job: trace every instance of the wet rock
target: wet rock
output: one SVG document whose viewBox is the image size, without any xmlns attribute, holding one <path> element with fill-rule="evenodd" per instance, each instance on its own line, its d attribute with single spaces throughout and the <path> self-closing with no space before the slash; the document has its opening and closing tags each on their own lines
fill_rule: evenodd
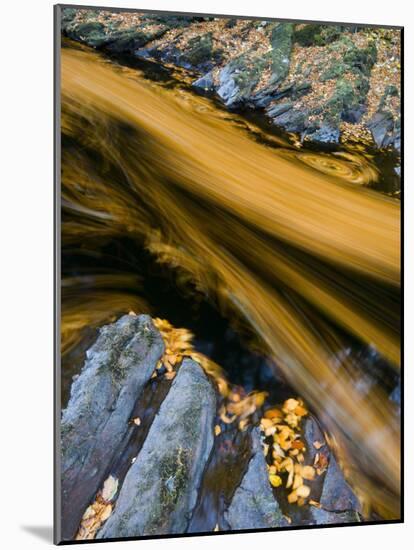
<svg viewBox="0 0 414 550">
<path fill-rule="evenodd" d="M 219 85 L 217 93 L 227 107 L 231 108 L 235 108 L 240 106 L 248 100 L 260 77 L 260 72 L 258 66 L 249 66 L 244 56 L 240 56 L 229 63 L 220 71 L 219 80 Z"/>
<path fill-rule="evenodd" d="M 385 111 L 386 112 L 377 112 L 368 123 L 368 127 L 371 131 L 374 140 L 377 145 L 380 149 L 384 144 L 385 139 L 388 133 L 393 130 L 394 126 L 393 118 L 390 113 Z"/>
<path fill-rule="evenodd" d="M 311 498 L 320 504 L 321 508 L 309 506 L 310 518 L 307 518 L 307 523 L 314 523 L 319 525 L 340 523 L 359 522 L 361 509 L 359 501 L 352 489 L 347 482 L 333 454 L 329 448 L 319 424 L 313 416 L 309 416 L 306 420 L 304 426 L 304 437 L 307 449 L 306 456 L 306 463 L 313 464 L 318 454 L 324 454 L 329 463 L 327 471 L 313 481 L 311 487 Z M 313 445 L 317 442 L 317 448 Z M 323 444 L 322 448 L 318 444 Z"/>
<path fill-rule="evenodd" d="M 280 103 L 275 105 L 271 108 L 267 110 L 267 115 L 272 118 L 275 118 L 285 113 L 291 109 L 293 108 L 293 102 L 283 102 L 285 103 Z"/>
<path fill-rule="evenodd" d="M 314 143 L 329 144 L 338 144 L 340 139 L 340 132 L 338 127 L 332 126 L 328 124 L 324 124 L 319 128 L 311 133 L 306 133 L 306 140 Z"/>
<path fill-rule="evenodd" d="M 350 510 L 342 512 L 331 512 L 313 507 L 311 512 L 314 524 L 318 525 L 322 525 L 337 524 L 337 525 L 349 523 L 360 523 L 361 519 L 359 515 L 356 511 Z"/>
<path fill-rule="evenodd" d="M 401 148 L 401 125 L 400 118 L 397 118 L 394 122 L 393 130 L 392 130 L 389 142 L 385 145 L 392 145 L 396 151 L 400 152 Z"/>
<path fill-rule="evenodd" d="M 213 422 L 216 410 L 216 396 L 214 388 L 199 365 L 192 360 L 186 359 L 182 364 L 167 396 L 163 402 L 146 438 L 145 442 L 136 460 L 127 473 L 113 512 L 109 519 L 98 534 L 98 538 L 136 536 L 185 532 L 193 509 L 195 505 L 203 471 L 213 445 Z"/>
<path fill-rule="evenodd" d="M 329 464 L 324 480 L 322 494 L 320 500 L 320 504 L 325 510 L 332 511 L 344 511 L 349 510 L 360 511 L 360 505 L 358 499 L 345 479 L 341 470 L 333 454 L 331 453 Z"/>
<path fill-rule="evenodd" d="M 63 411 L 61 424 L 62 532 L 64 540 L 74 538 L 83 512 L 96 493 L 118 446 L 128 429 L 128 422 L 135 403 L 146 383 L 149 379 L 164 349 L 162 338 L 148 315 L 132 316 L 121 317 L 115 324 L 102 327 L 98 338 L 93 346 L 88 350 L 86 362 L 81 372 L 72 385 L 70 397 L 67 408 Z"/>
<path fill-rule="evenodd" d="M 230 505 L 226 511 L 224 516 L 231 530 L 255 529 L 280 527 L 288 525 L 274 496 L 268 480 L 268 475 L 266 463 L 261 447 L 259 430 L 256 427 L 252 432 L 252 450 L 253 454 L 246 473 L 240 485 L 236 490 Z"/>
<path fill-rule="evenodd" d="M 211 71 L 210 71 L 192 83 L 192 86 L 206 91 L 210 91 L 214 90 L 214 84 L 213 75 Z"/>
<path fill-rule="evenodd" d="M 306 446 L 307 450 L 306 455 L 306 462 L 310 464 L 314 462 L 316 455 L 319 451 L 314 445 L 315 441 L 317 444 L 319 443 L 324 445 L 324 450 L 326 447 L 325 438 L 321 429 L 318 423 L 314 417 L 310 415 L 305 420 L 303 429 L 304 431 L 304 438 L 306 442 Z"/>
<path fill-rule="evenodd" d="M 301 134 L 306 129 L 307 125 L 307 112 L 300 110 L 292 109 L 284 112 L 273 118 L 272 123 L 282 128 L 288 132 L 298 133 Z"/>
</svg>

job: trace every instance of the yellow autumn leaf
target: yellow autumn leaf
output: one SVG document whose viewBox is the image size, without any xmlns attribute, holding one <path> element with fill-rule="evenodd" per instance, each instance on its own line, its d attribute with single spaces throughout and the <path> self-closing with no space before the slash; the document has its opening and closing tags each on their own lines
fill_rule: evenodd
<svg viewBox="0 0 414 550">
<path fill-rule="evenodd" d="M 278 487 L 282 484 L 282 480 L 279 475 L 274 474 L 270 474 L 272 475 L 269 475 L 269 480 L 272 486 L 274 487 Z"/>
<path fill-rule="evenodd" d="M 108 502 L 112 500 L 116 493 L 118 489 L 118 479 L 110 475 L 104 482 L 103 487 L 101 493 L 102 499 L 106 502 Z"/>
<path fill-rule="evenodd" d="M 302 466 L 301 473 L 302 477 L 307 480 L 313 480 L 315 477 L 315 470 L 312 466 L 308 465 L 304 465 L 306 466 Z"/>
<path fill-rule="evenodd" d="M 298 498 L 296 491 L 292 491 L 288 496 L 287 499 L 290 504 L 297 502 Z"/>
<path fill-rule="evenodd" d="M 310 487 L 305 485 L 302 485 L 296 489 L 296 494 L 297 492 L 298 497 L 302 497 L 305 498 L 309 496 L 310 492 Z"/>
</svg>

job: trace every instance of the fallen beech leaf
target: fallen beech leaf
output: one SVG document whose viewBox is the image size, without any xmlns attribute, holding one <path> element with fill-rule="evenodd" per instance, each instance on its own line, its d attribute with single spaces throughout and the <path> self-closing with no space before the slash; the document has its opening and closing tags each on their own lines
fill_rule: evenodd
<svg viewBox="0 0 414 550">
<path fill-rule="evenodd" d="M 288 496 L 287 498 L 289 503 L 292 504 L 296 502 L 297 502 L 298 498 L 296 491 L 292 491 Z"/>
<path fill-rule="evenodd" d="M 214 428 L 214 432 L 217 437 L 221 432 L 221 427 L 218 425 L 217 424 Z"/>
<path fill-rule="evenodd" d="M 276 454 L 276 456 L 283 458 L 285 457 L 285 453 L 284 452 L 281 448 L 279 444 L 275 442 L 276 443 L 273 443 L 274 454 Z"/>
<path fill-rule="evenodd" d="M 292 412 L 299 404 L 299 403 L 296 399 L 290 398 L 284 402 L 283 409 L 282 407 L 283 412 Z"/>
<path fill-rule="evenodd" d="M 289 450 L 291 448 L 292 444 L 293 443 L 289 440 L 281 440 L 280 443 L 281 448 L 285 451 Z"/>
<path fill-rule="evenodd" d="M 316 469 L 317 474 L 320 475 L 327 469 L 328 463 L 328 456 L 321 452 L 316 454 L 314 462 L 314 466 Z"/>
<path fill-rule="evenodd" d="M 307 480 L 313 480 L 315 477 L 315 470 L 312 466 L 306 465 L 304 466 L 302 466 L 301 473 L 302 477 Z"/>
<path fill-rule="evenodd" d="M 281 419 L 283 416 L 282 412 L 278 409 L 274 408 L 275 409 L 268 409 L 264 414 L 264 418 L 269 419 Z"/>
<path fill-rule="evenodd" d="M 292 467 L 291 471 L 289 471 L 288 479 L 286 484 L 286 488 L 290 488 L 292 486 L 294 477 L 294 472 Z"/>
<path fill-rule="evenodd" d="M 290 412 L 286 415 L 285 420 L 292 428 L 294 428 L 298 427 L 299 421 L 299 417 L 295 414 L 292 412 Z"/>
<path fill-rule="evenodd" d="M 248 425 L 249 423 L 248 417 L 240 421 L 238 426 L 240 431 L 244 431 Z"/>
<path fill-rule="evenodd" d="M 225 408 L 223 408 L 222 412 L 220 414 L 220 418 L 225 424 L 229 424 L 233 422 L 236 418 L 236 415 L 232 415 L 231 417 L 227 416 Z"/>
<path fill-rule="evenodd" d="M 167 356 L 166 355 L 166 359 L 173 367 L 176 363 L 178 358 L 178 355 L 176 354 L 171 354 Z"/>
<path fill-rule="evenodd" d="M 103 487 L 101 492 L 101 496 L 104 501 L 107 502 L 111 501 L 115 495 L 118 489 L 118 479 L 110 475 L 104 482 Z"/>
<path fill-rule="evenodd" d="M 238 402 L 242 399 L 241 398 L 239 394 L 235 392 L 231 392 L 229 395 L 229 399 L 234 402 Z"/>
<path fill-rule="evenodd" d="M 309 496 L 310 492 L 310 487 L 305 485 L 302 485 L 296 489 L 296 492 L 299 497 L 301 497 L 305 498 Z"/>
<path fill-rule="evenodd" d="M 275 465 L 272 465 L 268 466 L 268 471 L 270 475 L 275 475 L 277 472 L 276 466 Z"/>
<path fill-rule="evenodd" d="M 268 427 L 273 427 L 273 423 L 271 419 L 266 418 L 262 418 L 260 422 L 261 427 L 263 427 L 263 429 L 270 428 Z"/>
<path fill-rule="evenodd" d="M 112 512 L 112 505 L 110 504 L 108 504 L 104 509 L 101 514 L 100 517 L 100 519 L 102 523 L 108 519 Z"/>
<path fill-rule="evenodd" d="M 282 483 L 282 479 L 277 475 L 273 474 L 269 476 L 269 480 L 272 486 L 275 487 L 279 487 Z"/>
<path fill-rule="evenodd" d="M 83 518 L 85 520 L 90 519 L 90 518 L 95 516 L 96 514 L 94 507 L 91 504 L 85 511 Z"/>
<path fill-rule="evenodd" d="M 319 441 L 314 441 L 313 444 L 314 448 L 318 450 L 325 445 L 323 444 L 325 443 L 323 443 Z"/>
<path fill-rule="evenodd" d="M 261 391 L 263 392 L 260 392 L 253 394 L 253 398 L 256 406 L 258 408 L 262 406 L 266 400 L 266 398 L 269 394 L 265 391 Z"/>
<path fill-rule="evenodd" d="M 174 371 L 170 371 L 166 373 L 164 374 L 166 375 L 164 375 L 167 380 L 171 380 L 176 376 L 176 372 Z"/>
<path fill-rule="evenodd" d="M 139 417 L 135 417 L 133 420 L 133 423 L 138 426 L 141 425 L 141 419 Z"/>
<path fill-rule="evenodd" d="M 292 487 L 294 490 L 299 488 L 299 487 L 303 485 L 303 479 L 301 475 L 297 474 L 294 477 L 294 479 Z"/>
<path fill-rule="evenodd" d="M 316 501 L 311 499 L 310 501 L 309 499 L 309 504 L 315 507 L 320 508 L 321 508 L 321 504 L 320 503 Z"/>
<path fill-rule="evenodd" d="M 308 414 L 308 411 L 303 407 L 299 405 L 299 406 L 296 407 L 293 412 L 294 412 L 294 414 L 300 417 L 304 416 Z"/>
<path fill-rule="evenodd" d="M 228 385 L 226 381 L 224 379 L 220 378 L 216 380 L 219 392 L 223 397 L 226 397 L 228 394 Z"/>
</svg>

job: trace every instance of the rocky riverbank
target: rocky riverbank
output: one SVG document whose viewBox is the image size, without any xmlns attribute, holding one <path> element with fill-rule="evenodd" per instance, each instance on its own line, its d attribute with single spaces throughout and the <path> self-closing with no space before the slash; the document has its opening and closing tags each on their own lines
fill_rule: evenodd
<svg viewBox="0 0 414 550">
<path fill-rule="evenodd" d="M 102 328 L 96 342 L 87 352 L 84 367 L 73 383 L 69 403 L 62 416 L 62 536 L 63 540 L 146 536 L 178 533 L 273 528 L 301 525 L 359 522 L 361 509 L 358 500 L 345 479 L 318 423 L 295 399 L 288 400 L 280 411 L 267 403 L 264 394 L 243 395 L 241 388 L 230 387 L 219 367 L 191 348 L 189 333 L 182 329 L 175 329 L 165 321 L 131 313 Z M 274 451 L 269 450 L 268 438 L 275 440 Z"/>
<path fill-rule="evenodd" d="M 62 31 L 68 37 L 111 54 L 130 55 L 157 62 L 167 67 L 178 67 L 187 71 L 194 89 L 215 95 L 228 109 L 251 109 L 263 111 L 271 124 L 298 136 L 301 141 L 320 144 L 336 144 L 355 141 L 381 149 L 389 148 L 399 152 L 401 145 L 400 110 L 400 50 L 401 34 L 399 30 L 337 25 L 295 24 L 241 19 L 118 12 L 99 10 L 64 8 L 62 14 Z"/>
</svg>

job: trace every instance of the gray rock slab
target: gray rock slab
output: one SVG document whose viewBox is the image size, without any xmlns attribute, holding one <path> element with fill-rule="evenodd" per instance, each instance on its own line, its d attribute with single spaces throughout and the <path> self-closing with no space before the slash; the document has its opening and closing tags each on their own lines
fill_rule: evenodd
<svg viewBox="0 0 414 550">
<path fill-rule="evenodd" d="M 287 525 L 277 501 L 274 497 L 272 489 L 269 483 L 266 462 L 261 446 L 259 429 L 255 428 L 252 433 L 252 449 L 254 454 L 251 459 L 246 473 L 240 485 L 236 490 L 231 503 L 225 514 L 225 518 L 231 530 L 273 528 Z"/>
<path fill-rule="evenodd" d="M 110 464 L 117 448 L 128 428 L 128 422 L 135 403 L 153 371 L 164 350 L 164 345 L 160 334 L 154 326 L 150 317 L 146 315 L 134 316 L 125 315 L 113 324 L 102 327 L 95 343 L 88 351 L 85 364 L 79 376 L 72 385 L 70 398 L 67 408 L 63 411 L 61 424 L 62 532 L 64 539 L 71 539 L 75 536 L 82 514 L 99 489 L 102 478 Z"/>
<path fill-rule="evenodd" d="M 167 396 L 164 400 L 157 415 L 154 420 L 141 451 L 127 473 L 112 514 L 99 532 L 97 538 L 104 538 L 181 533 L 186 531 L 191 514 L 196 504 L 198 491 L 205 466 L 213 446 L 213 424 L 216 412 L 216 393 L 211 383 L 200 366 L 190 359 L 185 359 L 182 364 Z"/>
</svg>

